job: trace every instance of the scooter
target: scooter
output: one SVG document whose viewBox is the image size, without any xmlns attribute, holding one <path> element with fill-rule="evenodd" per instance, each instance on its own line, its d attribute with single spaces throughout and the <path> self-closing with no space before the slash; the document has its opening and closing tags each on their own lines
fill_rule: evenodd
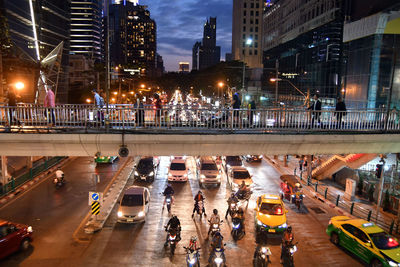
<svg viewBox="0 0 400 267">
<path fill-rule="evenodd" d="M 186 251 L 186 258 L 187 266 L 189 267 L 193 267 L 195 266 L 200 267 L 199 254 L 199 252 L 200 248 L 196 249 L 196 250 L 185 247 L 184 248 Z"/>
<path fill-rule="evenodd" d="M 237 212 L 239 207 L 242 204 L 239 202 L 232 202 L 231 204 L 230 202 L 228 214 L 232 217 L 234 213 L 236 213 Z"/>
<path fill-rule="evenodd" d="M 216 248 L 210 253 L 214 253 L 214 255 L 213 257 L 210 265 L 214 267 L 218 267 L 225 266 L 225 260 L 224 253 L 224 249 L 220 248 Z"/>
<path fill-rule="evenodd" d="M 294 201 L 298 210 L 300 210 L 303 200 L 304 196 L 303 194 L 297 194 L 292 196 L 294 196 Z"/>
<path fill-rule="evenodd" d="M 257 246 L 255 254 L 254 263 L 254 267 L 266 267 L 268 266 L 270 262 L 269 260 L 269 256 L 272 255 L 270 248 L 266 246 Z"/>
<path fill-rule="evenodd" d="M 171 257 L 172 255 L 173 257 L 176 247 L 177 243 L 179 242 L 177 232 L 175 229 L 169 229 L 168 234 L 167 241 L 164 245 L 166 248 L 169 244 L 170 248 Z"/>
<path fill-rule="evenodd" d="M 232 218 L 232 229 L 231 233 L 233 238 L 235 241 L 239 239 L 244 236 L 242 221 L 240 218 L 234 218 L 236 217 Z"/>
<path fill-rule="evenodd" d="M 197 204 L 196 210 L 197 214 L 201 215 L 200 216 L 200 220 L 202 219 L 203 213 L 206 217 L 206 215 L 204 211 L 204 200 L 202 201 L 198 201 Z M 193 214 L 192 217 L 193 219 Z"/>
<path fill-rule="evenodd" d="M 166 195 L 165 198 L 165 202 L 167 206 L 168 213 L 172 212 L 171 211 L 171 207 L 173 202 L 173 196 L 171 195 Z M 164 206 L 163 204 L 163 208 L 164 210 Z"/>
<path fill-rule="evenodd" d="M 211 233 L 211 235 L 213 238 L 216 232 L 220 232 L 220 225 L 222 224 L 223 220 L 219 220 L 221 221 L 218 223 L 214 223 L 212 226 Z M 209 222 L 210 224 L 210 219 Z"/>
<path fill-rule="evenodd" d="M 296 244 L 292 244 L 292 243 L 284 247 L 282 244 L 282 249 L 284 250 L 283 257 L 283 266 L 286 267 L 294 267 L 294 257 L 293 259 L 294 254 L 297 250 L 296 242 Z"/>
<path fill-rule="evenodd" d="M 57 178 L 54 178 L 53 182 L 55 185 L 56 189 L 57 189 L 63 186 L 65 182 L 64 179 L 64 175 L 62 175 L 62 177 L 60 179 L 56 177 Z"/>
</svg>

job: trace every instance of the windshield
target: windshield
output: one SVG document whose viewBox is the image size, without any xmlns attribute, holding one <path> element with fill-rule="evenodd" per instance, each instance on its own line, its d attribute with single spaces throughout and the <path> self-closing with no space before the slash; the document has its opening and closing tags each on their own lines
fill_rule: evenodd
<svg viewBox="0 0 400 267">
<path fill-rule="evenodd" d="M 181 171 L 186 170 L 186 168 L 185 163 L 172 163 L 170 167 L 170 170 L 174 170 Z"/>
<path fill-rule="evenodd" d="M 398 248 L 399 246 L 399 244 L 397 240 L 388 234 L 384 232 L 380 232 L 380 233 L 369 234 L 369 235 L 372 240 L 372 241 L 378 249 L 386 250 L 391 249 Z"/>
<path fill-rule="evenodd" d="M 242 164 L 241 160 L 239 156 L 227 156 L 226 159 L 227 164 L 228 164 L 232 166 L 241 166 Z"/>
<path fill-rule="evenodd" d="M 153 168 L 153 162 L 152 158 L 148 158 L 144 159 L 141 159 L 138 164 L 138 170 L 145 171 L 143 170 L 147 170 Z"/>
<path fill-rule="evenodd" d="M 143 196 L 141 195 L 139 195 L 125 194 L 121 202 L 121 206 L 143 206 Z"/>
<path fill-rule="evenodd" d="M 249 179 L 251 178 L 249 172 L 247 171 L 234 171 L 233 176 L 234 179 Z"/>
<path fill-rule="evenodd" d="M 202 170 L 218 170 L 217 166 L 215 165 L 217 164 L 213 164 L 207 163 L 206 164 L 202 164 L 201 169 Z"/>
<path fill-rule="evenodd" d="M 273 215 L 283 215 L 283 210 L 281 204 L 267 203 L 262 203 L 260 208 L 260 212 L 264 214 Z"/>
</svg>

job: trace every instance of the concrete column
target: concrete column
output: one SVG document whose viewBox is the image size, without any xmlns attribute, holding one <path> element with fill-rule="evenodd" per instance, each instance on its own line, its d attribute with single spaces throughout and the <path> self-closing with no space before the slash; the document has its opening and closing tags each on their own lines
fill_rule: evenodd
<svg viewBox="0 0 400 267">
<path fill-rule="evenodd" d="M 5 156 L 1 156 L 1 170 L 2 178 L 0 182 L 4 185 L 8 182 L 7 177 L 8 179 L 7 162 L 7 157 Z"/>
<path fill-rule="evenodd" d="M 26 159 L 26 164 L 28 169 L 31 169 L 33 165 L 33 163 L 34 157 L 32 156 L 28 156 Z"/>
<path fill-rule="evenodd" d="M 311 178 L 312 178 L 312 164 L 311 155 L 307 155 L 307 176 Z"/>
<path fill-rule="evenodd" d="M 278 159 L 278 155 L 274 155 L 274 160 L 277 160 Z"/>
<path fill-rule="evenodd" d="M 288 155 L 284 155 L 284 167 L 288 167 L 288 160 L 287 162 Z"/>
</svg>

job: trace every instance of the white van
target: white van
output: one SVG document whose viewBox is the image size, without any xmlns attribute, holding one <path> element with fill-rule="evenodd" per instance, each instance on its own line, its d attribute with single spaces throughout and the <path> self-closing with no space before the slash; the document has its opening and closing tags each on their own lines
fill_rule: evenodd
<svg viewBox="0 0 400 267">
<path fill-rule="evenodd" d="M 149 210 L 150 198 L 150 194 L 148 189 L 144 187 L 134 186 L 130 186 L 132 187 L 127 188 L 124 193 L 119 206 L 117 216 L 118 214 L 118 222 L 123 223 L 129 223 L 144 222 L 147 214 Z"/>
</svg>

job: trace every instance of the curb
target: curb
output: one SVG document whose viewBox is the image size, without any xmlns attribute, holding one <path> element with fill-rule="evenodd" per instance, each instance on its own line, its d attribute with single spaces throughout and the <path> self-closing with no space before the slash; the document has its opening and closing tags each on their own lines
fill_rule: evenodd
<svg viewBox="0 0 400 267">
<path fill-rule="evenodd" d="M 48 177 L 59 167 L 63 166 L 72 160 L 71 157 L 67 157 L 67 158 L 61 161 L 52 167 L 44 171 L 34 178 L 29 181 L 26 182 L 17 188 L 15 191 L 11 192 L 4 196 L 0 198 L 0 207 L 16 197 L 18 195 L 26 191 L 27 191 L 33 186 L 40 181 L 47 178 Z"/>
</svg>

